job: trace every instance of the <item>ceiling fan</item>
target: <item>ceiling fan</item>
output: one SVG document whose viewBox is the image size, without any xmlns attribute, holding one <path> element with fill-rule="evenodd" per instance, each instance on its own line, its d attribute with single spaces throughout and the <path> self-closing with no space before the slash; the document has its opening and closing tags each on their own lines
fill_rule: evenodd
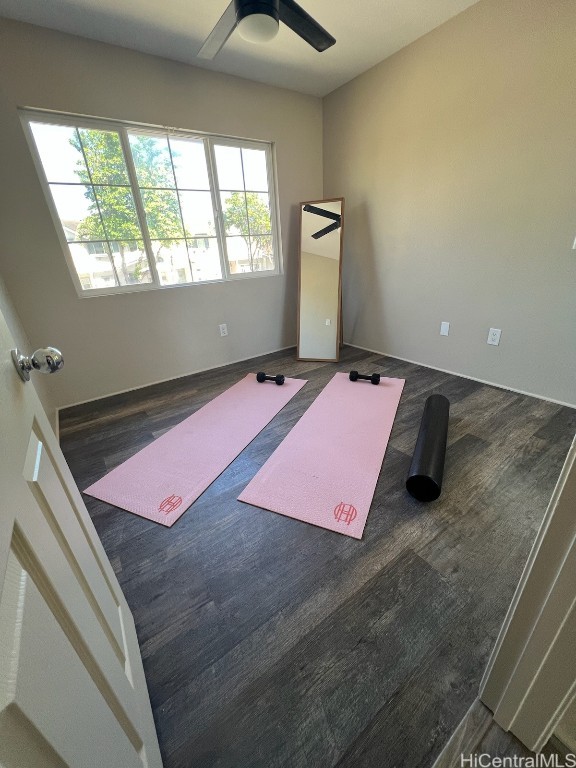
<svg viewBox="0 0 576 768">
<path fill-rule="evenodd" d="M 243 38 L 252 42 L 267 42 L 277 35 L 280 20 L 319 52 L 326 50 L 337 41 L 300 6 L 293 0 L 232 0 L 197 54 L 198 58 L 213 59 L 223 46 L 236 27 Z"/>
<path fill-rule="evenodd" d="M 313 205 L 307 204 L 303 206 L 303 210 L 329 219 L 333 220 L 333 223 L 316 232 L 310 236 L 314 239 L 318 239 L 341 227 L 341 215 Z"/>
</svg>

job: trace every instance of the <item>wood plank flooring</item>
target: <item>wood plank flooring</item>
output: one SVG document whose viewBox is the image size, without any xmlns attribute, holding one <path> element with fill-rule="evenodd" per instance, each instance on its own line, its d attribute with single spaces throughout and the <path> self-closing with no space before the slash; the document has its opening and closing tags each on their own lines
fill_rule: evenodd
<svg viewBox="0 0 576 768">
<path fill-rule="evenodd" d="M 432 764 L 477 696 L 479 681 L 576 429 L 575 410 L 346 346 L 339 364 L 296 362 L 293 349 L 62 411 L 59 428 L 62 448 L 79 487 L 83 489 L 251 371 L 264 370 L 309 379 L 303 389 L 170 530 L 86 496 L 85 501 L 135 617 L 165 768 L 423 768 Z M 353 369 L 407 379 L 362 542 L 237 502 L 240 492 L 334 374 Z M 404 485 L 426 396 L 438 391 L 452 402 L 443 494 L 437 502 L 422 505 L 407 494 Z"/>
</svg>

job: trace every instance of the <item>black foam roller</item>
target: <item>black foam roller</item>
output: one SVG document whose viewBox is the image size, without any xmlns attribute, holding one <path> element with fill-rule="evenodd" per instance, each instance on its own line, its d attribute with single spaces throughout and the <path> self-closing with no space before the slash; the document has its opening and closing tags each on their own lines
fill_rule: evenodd
<svg viewBox="0 0 576 768">
<path fill-rule="evenodd" d="M 432 501 L 438 498 L 441 492 L 446 449 L 450 402 L 444 395 L 435 394 L 428 397 L 425 404 L 416 445 L 406 483 L 407 490 L 417 500 L 425 502 Z"/>
</svg>

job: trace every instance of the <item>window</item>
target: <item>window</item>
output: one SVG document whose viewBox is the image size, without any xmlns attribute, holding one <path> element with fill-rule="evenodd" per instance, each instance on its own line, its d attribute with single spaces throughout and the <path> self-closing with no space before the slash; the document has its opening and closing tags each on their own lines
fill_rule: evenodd
<svg viewBox="0 0 576 768">
<path fill-rule="evenodd" d="M 275 204 L 271 144 L 179 132 L 169 132 L 109 122 L 27 112 L 24 117 L 34 151 L 42 169 L 53 212 L 76 288 L 81 295 L 95 295 L 278 273 L 280 265 L 278 218 Z"/>
</svg>

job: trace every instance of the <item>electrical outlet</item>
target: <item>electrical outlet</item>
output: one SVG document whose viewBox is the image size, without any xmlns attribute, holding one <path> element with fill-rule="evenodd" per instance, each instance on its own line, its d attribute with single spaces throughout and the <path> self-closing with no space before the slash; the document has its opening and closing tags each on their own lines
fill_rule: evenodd
<svg viewBox="0 0 576 768">
<path fill-rule="evenodd" d="M 327 318 L 325 321 L 325 325 L 328 326 L 332 325 L 331 324 L 331 319 Z"/>
<path fill-rule="evenodd" d="M 227 336 L 228 334 L 227 324 L 225 323 L 219 325 L 220 336 L 223 337 Z"/>
<path fill-rule="evenodd" d="M 440 331 L 440 335 L 447 336 L 449 335 L 450 322 L 444 321 L 442 323 L 441 321 Z"/>
<path fill-rule="evenodd" d="M 487 343 L 491 345 L 499 345 L 501 334 L 501 329 L 490 328 L 487 340 Z"/>
</svg>

